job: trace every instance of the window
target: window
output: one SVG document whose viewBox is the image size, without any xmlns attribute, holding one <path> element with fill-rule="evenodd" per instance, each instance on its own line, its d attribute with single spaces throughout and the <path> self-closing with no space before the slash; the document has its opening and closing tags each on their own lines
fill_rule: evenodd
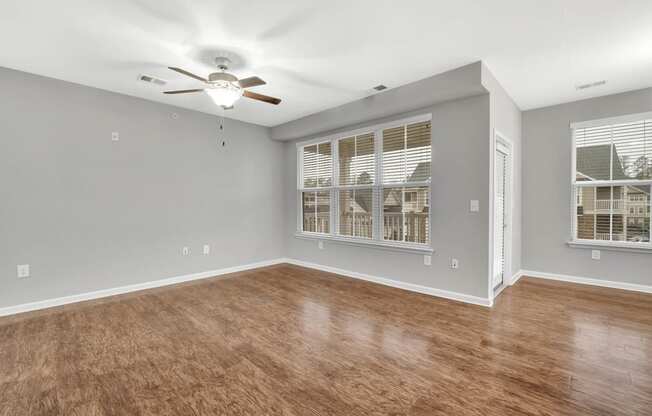
<svg viewBox="0 0 652 416">
<path fill-rule="evenodd" d="M 652 248 L 650 241 L 650 195 L 652 184 L 652 113 L 583 123 L 573 124 L 574 164 L 573 188 L 575 205 L 573 227 L 574 240 L 596 242 L 607 244 L 641 246 Z"/>
<path fill-rule="evenodd" d="M 375 181 L 375 136 L 373 132 L 337 139 L 339 176 L 338 180 L 339 184 L 338 199 L 339 214 L 338 218 L 339 222 L 338 235 L 354 237 L 369 239 L 373 238 L 373 218 L 374 214 L 373 199 L 373 185 Z"/>
<path fill-rule="evenodd" d="M 306 232 L 325 233 L 330 233 L 330 211 L 331 201 L 329 188 L 332 183 L 332 159 L 331 144 L 328 142 L 321 143 L 304 147 L 302 156 L 303 166 L 302 176 L 303 180 L 302 203 L 302 215 L 303 223 L 302 230 Z"/>
<path fill-rule="evenodd" d="M 298 193 L 300 200 L 301 216 L 300 233 L 318 233 L 321 237 L 329 237 L 366 243 L 414 248 L 427 248 L 430 242 L 431 116 L 421 116 L 412 119 L 338 135 L 328 139 L 298 146 L 299 164 Z"/>
<path fill-rule="evenodd" d="M 383 239 L 388 240 L 425 244 L 429 242 L 428 230 L 429 226 L 429 204 L 428 206 L 431 172 L 431 128 L 430 121 L 425 121 L 382 130 L 383 212 Z"/>
</svg>

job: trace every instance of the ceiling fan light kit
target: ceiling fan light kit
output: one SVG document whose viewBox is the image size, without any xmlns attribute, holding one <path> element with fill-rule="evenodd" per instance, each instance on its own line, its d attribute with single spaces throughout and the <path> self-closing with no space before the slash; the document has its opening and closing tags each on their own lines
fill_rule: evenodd
<svg viewBox="0 0 652 416">
<path fill-rule="evenodd" d="M 208 79 L 176 67 L 168 67 L 172 70 L 186 76 L 202 82 L 206 84 L 208 88 L 202 89 L 196 89 L 169 91 L 165 91 L 164 94 L 180 94 L 200 92 L 206 92 L 216 105 L 226 109 L 232 107 L 235 102 L 243 96 L 252 99 L 276 105 L 280 103 L 280 99 L 248 91 L 244 89 L 267 84 L 257 76 L 242 79 L 238 79 L 235 75 L 226 72 L 230 59 L 223 57 L 219 57 L 215 59 L 217 67 L 222 71 L 209 74 Z"/>
<path fill-rule="evenodd" d="M 210 97 L 216 105 L 223 107 L 230 107 L 243 95 L 243 89 L 230 82 L 224 81 L 217 81 L 215 84 L 204 90 Z"/>
</svg>

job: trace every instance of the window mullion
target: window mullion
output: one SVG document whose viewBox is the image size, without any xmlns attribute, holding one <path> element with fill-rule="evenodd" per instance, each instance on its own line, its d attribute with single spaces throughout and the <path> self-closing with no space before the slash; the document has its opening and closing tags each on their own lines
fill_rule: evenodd
<svg viewBox="0 0 652 416">
<path fill-rule="evenodd" d="M 610 221 L 609 225 L 610 227 L 610 231 L 609 235 L 610 237 L 610 241 L 613 241 L 613 232 L 614 212 L 614 188 L 612 185 L 610 188 Z"/>
<path fill-rule="evenodd" d="M 404 169 L 403 182 L 407 182 L 407 125 L 405 125 L 404 128 L 404 146 L 403 150 L 404 162 Z"/>
<path fill-rule="evenodd" d="M 647 226 L 648 234 L 648 243 L 652 245 L 652 209 L 649 208 L 652 204 L 652 195 L 648 195 L 648 197 L 647 198 L 643 197 L 643 198 L 646 203 L 645 203 L 643 208 L 645 211 L 648 217 L 648 228 Z M 643 224 L 643 227 L 645 227 L 645 224 Z M 652 187 L 650 189 L 652 192 Z"/>
<path fill-rule="evenodd" d="M 382 186 L 383 180 L 383 153 L 382 130 L 374 130 L 375 170 L 375 175 L 373 183 L 372 197 L 374 206 L 373 215 L 374 233 L 373 231 L 372 239 L 382 241 L 383 239 L 384 215 L 383 208 L 383 190 Z"/>
<path fill-rule="evenodd" d="M 337 139 L 333 139 L 331 143 L 332 163 L 332 185 L 330 202 L 331 200 L 331 227 L 330 234 L 335 235 L 339 233 L 339 188 L 340 184 L 339 179 L 339 144 Z"/>
<path fill-rule="evenodd" d="M 401 241 L 406 241 L 407 228 L 405 212 L 405 187 L 404 187 L 402 188 L 401 189 L 401 218 L 402 224 L 401 231 L 402 229 Z"/>
<path fill-rule="evenodd" d="M 597 240 L 597 188 L 594 188 L 593 195 L 594 200 L 593 211 L 593 238 Z"/>
</svg>

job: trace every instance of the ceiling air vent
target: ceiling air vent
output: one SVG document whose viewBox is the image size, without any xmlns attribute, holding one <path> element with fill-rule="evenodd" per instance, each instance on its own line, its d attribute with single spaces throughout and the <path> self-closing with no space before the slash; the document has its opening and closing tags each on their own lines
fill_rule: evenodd
<svg viewBox="0 0 652 416">
<path fill-rule="evenodd" d="M 578 85 L 576 87 L 577 90 L 583 90 L 599 86 L 606 84 L 607 81 L 605 80 L 601 80 L 595 82 Z"/>
<path fill-rule="evenodd" d="M 386 86 L 382 84 L 378 85 L 372 88 L 377 91 L 382 91 L 388 88 L 386 87 L 388 86 Z"/>
<path fill-rule="evenodd" d="M 140 74 L 138 77 L 139 80 L 145 82 L 155 84 L 160 86 L 164 85 L 168 82 L 164 80 L 156 77 L 144 74 Z"/>
</svg>

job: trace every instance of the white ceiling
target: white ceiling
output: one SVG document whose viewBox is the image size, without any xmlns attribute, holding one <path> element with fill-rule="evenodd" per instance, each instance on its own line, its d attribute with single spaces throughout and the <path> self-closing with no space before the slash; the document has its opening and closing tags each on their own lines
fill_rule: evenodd
<svg viewBox="0 0 652 416">
<path fill-rule="evenodd" d="M 243 99 L 226 115 L 236 119 L 272 126 L 370 95 L 372 86 L 382 83 L 392 88 L 482 59 L 523 110 L 584 98 L 652 86 L 652 0 L 495 0 L 491 1 L 457 0 L 440 1 L 430 0 L 340 0 L 322 1 L 288 0 L 69 0 L 62 2 L 35 0 L 3 0 L 0 18 L 0 66 L 12 68 L 215 114 L 217 109 L 206 95 L 166 96 L 159 92 L 165 89 L 193 88 L 198 84 L 165 68 L 174 65 L 204 75 L 213 72 L 212 59 L 224 50 L 237 62 L 232 72 L 241 77 L 258 75 L 269 84 L 252 90 L 284 99 L 278 107 Z M 141 72 L 169 80 L 166 88 L 136 81 Z M 606 79 L 608 84 L 580 92 L 575 85 Z"/>
</svg>

